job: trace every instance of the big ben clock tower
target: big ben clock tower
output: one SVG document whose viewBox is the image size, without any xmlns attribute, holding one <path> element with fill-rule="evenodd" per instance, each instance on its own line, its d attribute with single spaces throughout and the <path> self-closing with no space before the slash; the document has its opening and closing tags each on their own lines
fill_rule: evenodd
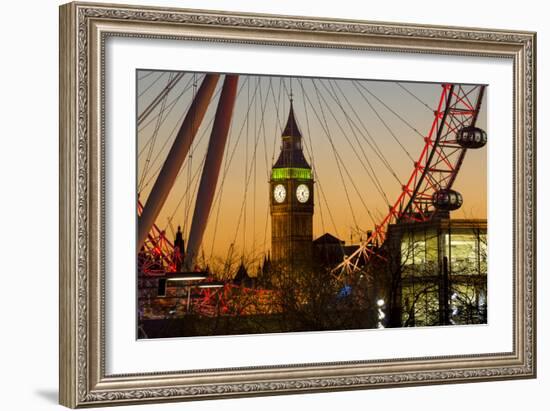
<svg viewBox="0 0 550 411">
<path fill-rule="evenodd" d="M 310 265 L 312 260 L 312 247 L 314 200 L 313 180 L 311 168 L 304 156 L 302 146 L 302 137 L 296 122 L 291 99 L 288 121 L 282 135 L 282 143 L 280 155 L 272 168 L 270 184 L 270 202 L 272 241 L 271 246 L 272 260 L 274 264 L 292 269 Z"/>
</svg>

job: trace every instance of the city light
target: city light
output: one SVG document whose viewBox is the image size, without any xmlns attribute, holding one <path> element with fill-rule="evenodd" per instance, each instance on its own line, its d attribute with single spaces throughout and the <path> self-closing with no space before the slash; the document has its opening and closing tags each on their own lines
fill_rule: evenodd
<svg viewBox="0 0 550 411">
<path fill-rule="evenodd" d="M 197 286 L 200 288 L 204 288 L 202 289 L 209 288 L 222 288 L 225 284 L 222 282 L 211 282 L 207 283 L 202 283 Z"/>
<path fill-rule="evenodd" d="M 188 272 L 183 272 L 181 273 L 168 273 L 167 276 L 167 280 L 170 281 L 198 281 L 206 279 L 207 277 L 206 273 L 196 272 L 197 273 L 193 272 L 186 273 Z"/>
</svg>

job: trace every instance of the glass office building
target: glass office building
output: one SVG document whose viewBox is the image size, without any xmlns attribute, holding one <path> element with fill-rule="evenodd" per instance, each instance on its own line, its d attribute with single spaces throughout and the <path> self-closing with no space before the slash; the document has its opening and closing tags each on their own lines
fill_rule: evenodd
<svg viewBox="0 0 550 411">
<path fill-rule="evenodd" d="M 398 223 L 390 226 L 388 232 L 390 258 L 393 262 L 390 272 L 392 280 L 388 282 L 388 294 L 393 295 L 394 307 L 394 326 L 419 326 L 465 324 L 482 324 L 487 322 L 487 220 L 437 218 L 427 222 Z M 398 317 L 401 324 L 395 323 Z"/>
</svg>

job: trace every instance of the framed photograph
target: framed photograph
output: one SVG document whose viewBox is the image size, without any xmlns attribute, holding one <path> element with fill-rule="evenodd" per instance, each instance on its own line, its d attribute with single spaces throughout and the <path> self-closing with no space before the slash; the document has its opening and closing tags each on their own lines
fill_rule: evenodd
<svg viewBox="0 0 550 411">
<path fill-rule="evenodd" d="M 495 380 L 536 377 L 535 224 L 535 141 L 536 35 L 531 32 L 398 24 L 70 2 L 60 7 L 60 403 L 71 408 L 105 405 Z"/>
</svg>

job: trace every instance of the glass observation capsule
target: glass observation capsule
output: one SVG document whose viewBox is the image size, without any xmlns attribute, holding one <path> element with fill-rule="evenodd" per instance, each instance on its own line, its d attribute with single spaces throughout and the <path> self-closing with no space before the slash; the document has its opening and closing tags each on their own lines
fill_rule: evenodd
<svg viewBox="0 0 550 411">
<path fill-rule="evenodd" d="M 443 189 L 434 193 L 432 197 L 432 203 L 437 210 L 451 211 L 460 208 L 463 203 L 463 199 L 462 195 L 458 192 L 450 189 Z"/>
<path fill-rule="evenodd" d="M 487 133 L 483 130 L 477 127 L 473 126 L 469 126 L 461 129 L 457 134 L 457 142 L 461 147 L 466 148 L 480 148 L 486 145 L 487 141 Z"/>
</svg>

